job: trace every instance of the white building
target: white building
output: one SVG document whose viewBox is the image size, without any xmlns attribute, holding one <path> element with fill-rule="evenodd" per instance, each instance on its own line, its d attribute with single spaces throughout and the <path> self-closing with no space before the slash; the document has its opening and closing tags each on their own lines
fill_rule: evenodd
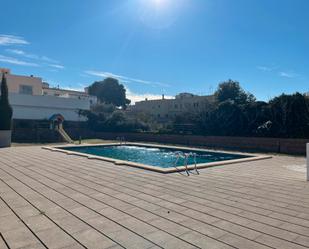
<svg viewBox="0 0 309 249">
<path fill-rule="evenodd" d="M 14 75 L 7 69 L 0 69 L 0 77 L 4 72 L 6 76 L 9 93 L 9 100 L 13 110 L 13 119 L 18 119 L 41 120 L 48 119 L 55 114 L 61 114 L 67 121 L 83 121 L 86 119 L 78 114 L 79 110 L 90 110 L 91 105 L 96 103 L 96 97 L 89 95 L 85 92 L 74 91 L 56 88 L 49 88 L 48 83 L 43 83 L 40 77 Z"/>
</svg>

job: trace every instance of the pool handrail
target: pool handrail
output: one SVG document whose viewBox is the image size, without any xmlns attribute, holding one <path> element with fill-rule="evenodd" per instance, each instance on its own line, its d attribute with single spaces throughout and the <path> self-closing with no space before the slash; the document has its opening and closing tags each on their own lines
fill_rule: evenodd
<svg viewBox="0 0 309 249">
<path fill-rule="evenodd" d="M 190 175 L 190 170 L 188 169 L 188 165 L 189 157 L 192 156 L 193 156 L 193 157 L 195 168 L 196 173 L 199 175 L 199 172 L 197 168 L 196 155 L 196 153 L 191 153 L 193 152 L 187 153 L 186 153 L 179 151 L 177 151 L 175 152 L 177 156 L 176 155 L 176 160 L 174 164 L 174 167 L 177 168 L 177 164 L 179 160 L 180 157 L 183 157 L 184 158 L 184 162 L 185 170 L 188 176 Z"/>
</svg>

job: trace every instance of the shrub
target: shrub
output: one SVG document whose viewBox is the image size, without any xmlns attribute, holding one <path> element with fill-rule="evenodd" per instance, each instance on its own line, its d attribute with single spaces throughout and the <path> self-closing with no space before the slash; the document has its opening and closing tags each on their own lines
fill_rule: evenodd
<svg viewBox="0 0 309 249">
<path fill-rule="evenodd" d="M 129 117 L 125 112 L 121 110 L 117 110 L 108 106 L 99 104 L 101 105 L 92 106 L 92 110 L 88 111 L 83 111 L 79 113 L 87 118 L 89 120 L 87 121 L 88 127 L 91 130 L 99 132 L 135 132 L 148 131 L 149 127 L 146 123 L 136 118 Z"/>
</svg>

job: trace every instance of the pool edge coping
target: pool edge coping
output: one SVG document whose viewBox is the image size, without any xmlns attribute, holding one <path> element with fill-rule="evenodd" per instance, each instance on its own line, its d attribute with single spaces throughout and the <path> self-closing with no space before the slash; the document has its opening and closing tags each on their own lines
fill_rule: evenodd
<svg viewBox="0 0 309 249">
<path fill-rule="evenodd" d="M 94 147 L 99 146 L 128 145 L 134 145 L 150 147 L 164 148 L 168 148 L 184 150 L 191 150 L 205 152 L 211 152 L 249 156 L 250 157 L 245 158 L 226 160 L 216 162 L 206 163 L 197 164 L 197 169 L 201 169 L 238 163 L 250 162 L 255 161 L 267 159 L 271 159 L 273 156 L 265 155 L 259 155 L 248 153 L 238 152 L 236 153 L 228 152 L 221 150 L 214 150 L 204 149 L 192 147 L 176 146 L 168 145 L 162 145 L 147 143 L 142 143 L 129 142 L 125 143 L 113 143 L 91 144 L 74 145 L 70 144 L 57 146 L 42 146 L 41 148 L 51 151 L 64 153 L 70 155 L 85 157 L 91 159 L 99 160 L 108 162 L 113 163 L 118 166 L 124 165 L 142 169 L 150 170 L 155 172 L 167 174 L 168 173 L 174 173 L 179 172 L 186 171 L 186 167 L 182 166 L 167 168 L 162 168 L 145 164 L 138 163 L 122 160 L 114 159 L 106 157 L 92 155 L 85 153 L 75 152 L 66 150 L 63 148 L 76 147 L 85 147 L 90 146 Z M 187 168 L 189 170 L 194 170 L 196 165 L 188 165 Z"/>
</svg>

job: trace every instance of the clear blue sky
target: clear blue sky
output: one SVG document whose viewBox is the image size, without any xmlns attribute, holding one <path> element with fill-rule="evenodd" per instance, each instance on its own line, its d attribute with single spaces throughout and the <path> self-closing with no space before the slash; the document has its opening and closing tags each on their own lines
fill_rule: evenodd
<svg viewBox="0 0 309 249">
<path fill-rule="evenodd" d="M 87 85 L 107 75 L 116 75 L 126 86 L 134 98 L 148 94 L 159 95 L 163 93 L 173 95 L 185 91 L 201 94 L 207 94 L 214 90 L 219 82 L 229 79 L 238 80 L 245 89 L 253 93 L 259 99 L 266 100 L 283 92 L 290 93 L 297 91 L 304 92 L 309 91 L 309 0 L 93 0 L 89 1 L 81 0 L 0 0 L 1 5 L 0 26 L 0 67 L 10 67 L 15 74 L 37 75 L 54 85 L 77 89 Z"/>
</svg>

